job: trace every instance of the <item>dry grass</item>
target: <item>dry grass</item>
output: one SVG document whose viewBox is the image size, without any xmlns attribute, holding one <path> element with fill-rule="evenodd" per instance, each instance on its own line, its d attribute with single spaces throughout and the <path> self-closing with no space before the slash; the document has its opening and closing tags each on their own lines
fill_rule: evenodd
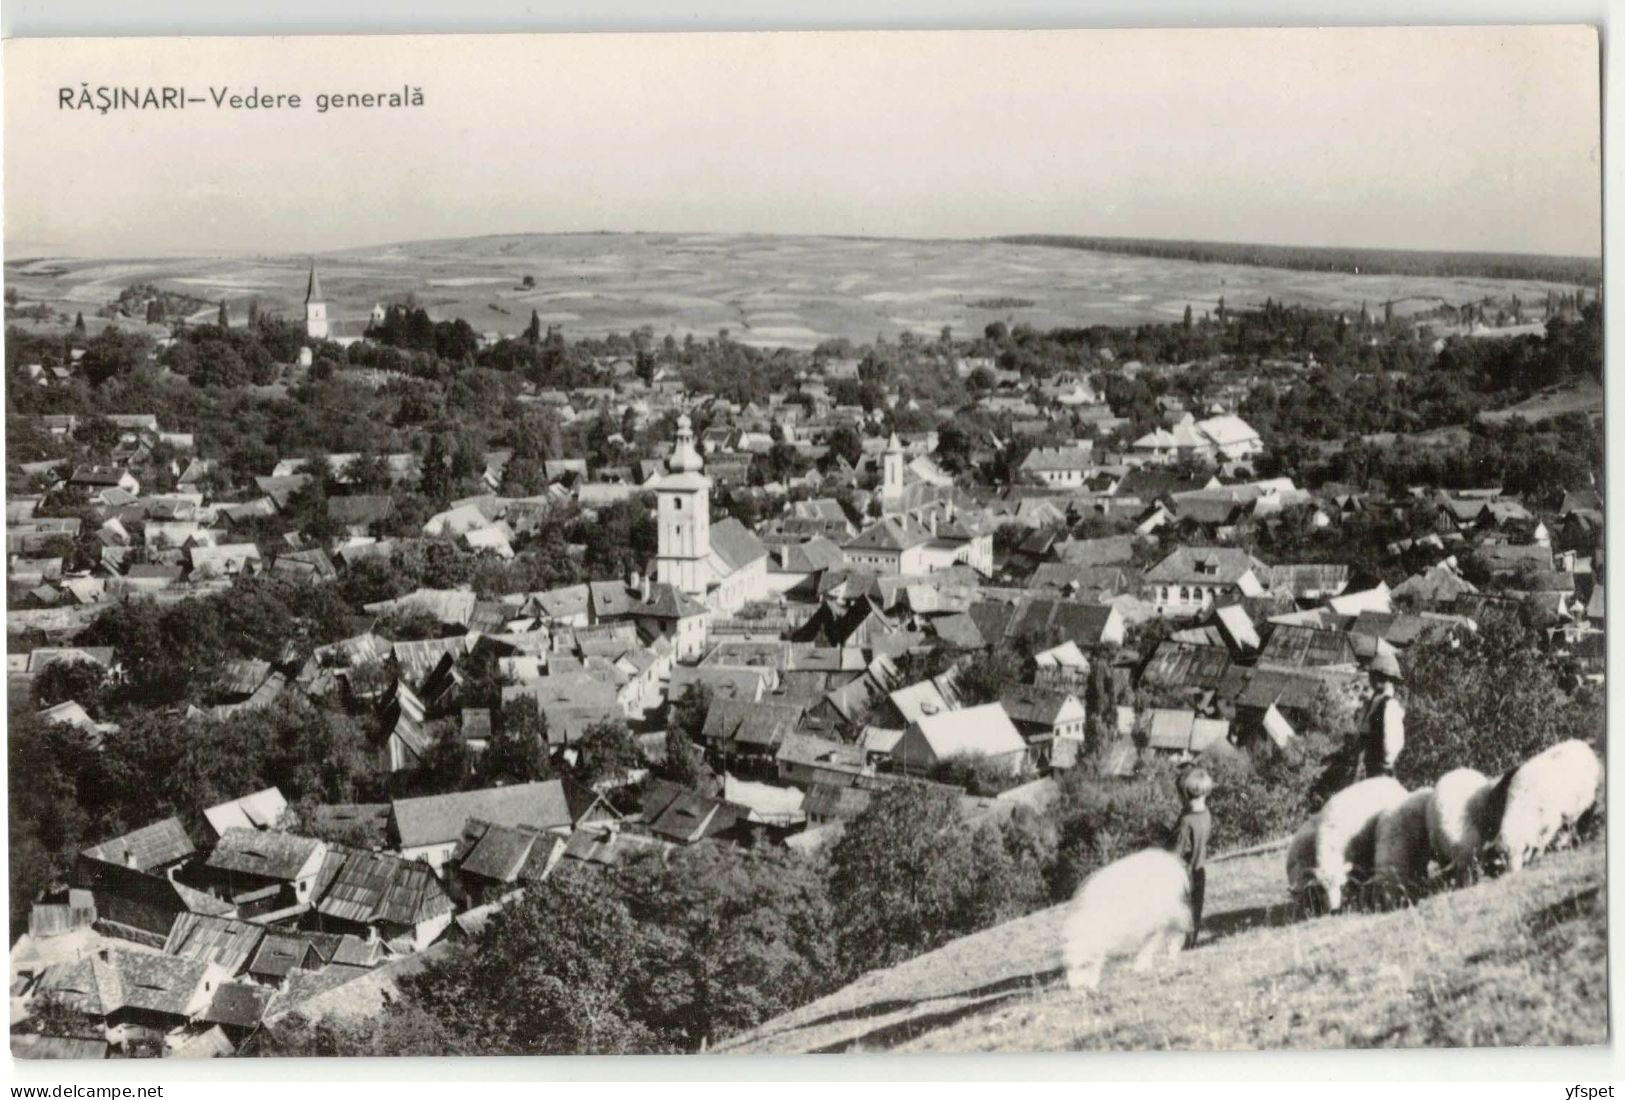
<svg viewBox="0 0 1625 1100">
<path fill-rule="evenodd" d="M 1550 857 L 1519 875 L 1429 897 L 1413 908 L 1388 913 L 1350 914 L 1296 922 L 1283 904 L 1280 851 L 1217 863 L 1210 873 L 1209 940 L 1146 980 L 1111 970 L 1093 997 L 1072 995 L 1057 983 L 1055 908 L 956 942 L 919 959 L 873 975 L 727 1044 L 724 1049 L 756 1053 L 887 1049 L 942 1052 L 1095 1049 L 1211 1050 L 1391 1046 L 1577 1045 L 1605 1042 L 1607 1030 L 1604 850 L 1596 844 Z"/>
</svg>

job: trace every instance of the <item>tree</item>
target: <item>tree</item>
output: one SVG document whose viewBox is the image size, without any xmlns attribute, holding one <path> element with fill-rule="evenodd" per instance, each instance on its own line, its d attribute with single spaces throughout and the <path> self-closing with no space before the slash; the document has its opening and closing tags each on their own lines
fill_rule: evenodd
<svg viewBox="0 0 1625 1100">
<path fill-rule="evenodd" d="M 849 466 L 856 467 L 863 457 L 862 436 L 851 425 L 842 423 L 831 432 L 828 439 L 828 454 L 845 460 Z"/>
<path fill-rule="evenodd" d="M 538 312 L 533 309 L 528 326 L 525 331 L 526 340 L 533 345 L 539 344 L 542 337 L 542 328 Z"/>
<path fill-rule="evenodd" d="M 646 997 L 640 995 L 642 953 L 638 926 L 626 906 L 596 873 L 579 869 L 566 861 L 544 883 L 530 887 L 521 900 L 495 913 L 477 945 L 430 962 L 421 972 L 400 980 L 405 1001 L 441 1023 L 458 1049 L 485 1054 L 622 1054 L 660 1050 L 658 1038 L 628 1010 L 628 1005 Z"/>
<path fill-rule="evenodd" d="M 702 751 L 682 728 L 674 723 L 668 727 L 665 738 L 665 758 L 659 770 L 663 777 L 691 789 L 709 793 L 716 779 L 707 765 Z"/>
<path fill-rule="evenodd" d="M 631 1006 L 637 1018 L 678 1049 L 691 1050 L 745 1030 L 833 989 L 836 978 L 827 965 L 831 952 L 828 906 L 822 879 L 808 860 L 787 852 L 748 852 L 709 843 L 675 851 L 667 857 L 653 851 L 630 862 L 618 876 L 618 885 L 640 932 L 639 974 Z"/>
<path fill-rule="evenodd" d="M 521 285 L 523 289 L 534 289 L 536 285 L 536 281 L 533 275 L 527 274 L 522 277 Z"/>
<path fill-rule="evenodd" d="M 1019 863 L 997 832 L 968 830 L 959 809 L 958 797 L 939 788 L 904 783 L 887 787 L 846 829 L 830 854 L 829 896 L 834 913 L 835 955 L 842 973 L 848 977 L 915 956 L 953 938 L 1015 915 L 1042 894 L 1037 862 Z"/>
<path fill-rule="evenodd" d="M 515 699 L 504 706 L 496 717 L 491 738 L 476 762 L 476 774 L 482 786 L 550 779 L 553 774 L 547 746 L 547 721 L 534 697 L 526 696 Z"/>
<path fill-rule="evenodd" d="M 108 671 L 93 661 L 69 660 L 53 662 L 34 677 L 31 686 L 35 707 L 46 708 L 71 699 L 88 708 L 94 708 Z"/>
<path fill-rule="evenodd" d="M 96 387 L 111 379 L 131 374 L 145 363 L 148 346 L 146 340 L 138 335 L 122 333 L 110 325 L 86 344 L 86 350 L 81 362 L 88 380 Z"/>
<path fill-rule="evenodd" d="M 1564 690 L 1542 644 L 1540 633 L 1524 624 L 1514 612 L 1501 612 L 1482 615 L 1478 630 L 1453 643 L 1447 640 L 1423 641 L 1405 653 L 1406 678 L 1401 697 L 1406 709 L 1406 745 L 1398 760 L 1397 777 L 1411 787 L 1425 785 L 1451 769 L 1469 765 L 1492 777 L 1563 739 L 1573 737 L 1600 743 L 1600 710 L 1596 700 Z"/>
<path fill-rule="evenodd" d="M 576 778 L 587 787 L 595 787 L 601 784 L 620 786 L 628 782 L 632 771 L 646 766 L 643 754 L 624 723 L 618 720 L 608 720 L 595 723 L 587 728 L 575 746 L 578 755 L 575 770 Z"/>
<path fill-rule="evenodd" d="M 1022 656 L 1005 647 L 996 647 L 982 651 L 960 668 L 956 678 L 956 683 L 961 698 L 967 707 L 999 701 L 1011 688 L 1022 682 Z"/>
<path fill-rule="evenodd" d="M 223 298 L 219 304 L 216 324 L 219 329 L 224 330 L 229 329 L 229 317 L 226 302 Z"/>
<path fill-rule="evenodd" d="M 72 331 L 71 336 L 72 341 L 76 343 L 82 342 L 86 339 L 87 331 L 85 322 L 82 311 L 76 313 L 75 320 Z"/>
</svg>

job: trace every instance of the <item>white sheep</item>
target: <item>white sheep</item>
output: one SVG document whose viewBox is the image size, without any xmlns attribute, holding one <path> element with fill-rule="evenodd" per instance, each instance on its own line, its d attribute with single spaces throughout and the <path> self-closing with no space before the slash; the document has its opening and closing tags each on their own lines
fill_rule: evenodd
<svg viewBox="0 0 1625 1100">
<path fill-rule="evenodd" d="M 1443 775 L 1434 787 L 1427 811 L 1427 829 L 1432 857 L 1446 873 L 1451 874 L 1458 886 L 1468 886 L 1475 879 L 1480 853 L 1499 833 L 1506 791 L 1504 783 L 1491 780 L 1474 768 L 1457 768 Z"/>
<path fill-rule="evenodd" d="M 1162 849 L 1147 849 L 1107 864 L 1084 881 L 1070 904 L 1062 926 L 1062 957 L 1068 985 L 1074 991 L 1092 990 L 1098 985 L 1104 964 L 1109 957 L 1135 953 L 1134 969 L 1141 971 L 1151 968 L 1160 949 L 1170 957 L 1177 955 L 1193 928 L 1187 872 L 1181 860 Z"/>
<path fill-rule="evenodd" d="M 1406 796 L 1405 788 L 1394 778 L 1383 776 L 1360 781 L 1335 794 L 1311 820 L 1314 826 L 1312 854 L 1303 873 L 1312 876 L 1313 883 L 1325 891 L 1325 909 L 1334 913 L 1342 907 L 1344 889 L 1351 879 L 1368 876 L 1374 860 L 1375 822 L 1378 815 L 1403 801 Z"/>
<path fill-rule="evenodd" d="M 1433 792 L 1433 788 L 1423 788 L 1409 794 L 1399 804 L 1381 812 L 1375 819 L 1372 873 L 1372 891 L 1375 898 L 1385 906 L 1416 898 L 1426 886 L 1431 853 L 1428 825 L 1428 812 Z"/>
<path fill-rule="evenodd" d="M 1531 758 L 1502 780 L 1506 793 L 1496 845 L 1510 871 L 1517 872 L 1531 858 L 1545 851 L 1564 829 L 1572 828 L 1594 804 L 1603 769 L 1593 749 L 1584 742 L 1570 739 L 1553 746 Z"/>
</svg>

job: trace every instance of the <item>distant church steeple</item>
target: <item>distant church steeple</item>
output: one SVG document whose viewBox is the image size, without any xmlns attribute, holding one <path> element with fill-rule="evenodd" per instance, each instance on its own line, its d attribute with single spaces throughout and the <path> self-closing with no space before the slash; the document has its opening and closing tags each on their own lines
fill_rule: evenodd
<svg viewBox="0 0 1625 1100">
<path fill-rule="evenodd" d="M 329 328 L 324 297 L 318 273 L 313 259 L 310 268 L 305 307 L 307 337 L 314 339 L 328 339 Z"/>
<path fill-rule="evenodd" d="M 900 511 L 903 497 L 905 456 L 903 446 L 895 431 L 890 435 L 883 457 L 881 496 L 882 509 L 885 514 L 892 514 Z"/>
</svg>

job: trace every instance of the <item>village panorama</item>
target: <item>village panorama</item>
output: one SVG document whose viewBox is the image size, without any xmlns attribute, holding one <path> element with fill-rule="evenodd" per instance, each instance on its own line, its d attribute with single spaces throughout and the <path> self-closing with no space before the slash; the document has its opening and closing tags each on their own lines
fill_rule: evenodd
<svg viewBox="0 0 1625 1100">
<path fill-rule="evenodd" d="M 1018 294 L 974 302 L 975 324 L 804 333 L 728 324 L 685 331 L 655 317 L 581 325 L 520 301 L 592 295 L 523 262 L 469 279 L 402 276 L 375 297 L 350 259 L 283 257 L 277 289 L 245 292 L 171 262 L 157 276 L 76 284 L 72 262 L 16 261 L 5 273 L 11 1046 L 19 1058 L 1205 1048 L 1603 1043 L 1608 1033 L 1600 778 L 1604 637 L 1600 267 L 1591 260 L 1326 252 L 1036 239 L 1020 242 L 1029 269 L 1095 254 L 1157 270 L 1264 270 L 1326 291 L 1195 294 L 1158 314 L 1069 324 L 1061 292 L 1035 324 Z M 1454 293 L 1386 292 L 1408 277 L 1453 281 Z"/>
</svg>

